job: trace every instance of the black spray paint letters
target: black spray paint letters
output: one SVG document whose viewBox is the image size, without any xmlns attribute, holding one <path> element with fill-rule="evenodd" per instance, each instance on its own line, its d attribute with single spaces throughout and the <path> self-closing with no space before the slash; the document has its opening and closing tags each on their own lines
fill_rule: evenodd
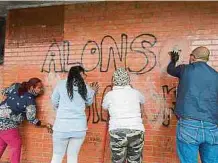
<svg viewBox="0 0 218 163">
<path fill-rule="evenodd" d="M 176 91 L 177 88 L 175 87 L 169 88 L 169 87 L 168 85 L 164 85 L 162 86 L 163 96 L 163 97 L 166 102 L 168 97 L 172 92 L 173 94 L 173 100 L 171 104 L 168 109 L 169 109 L 173 112 L 171 113 L 174 113 L 176 102 L 174 101 L 176 98 L 176 93 L 177 89 Z M 170 120 L 170 115 L 167 115 L 165 113 L 163 118 L 164 118 L 163 126 L 168 127 L 170 124 L 171 118 Z"/>
<path fill-rule="evenodd" d="M 79 63 L 82 64 L 86 71 L 89 72 L 94 70 L 98 68 L 100 72 L 107 72 L 111 68 L 117 69 L 118 65 L 121 65 L 126 68 L 129 72 L 139 74 L 144 74 L 152 70 L 156 65 L 156 54 L 152 51 L 152 47 L 156 44 L 157 40 L 155 36 L 151 34 L 142 34 L 137 36 L 129 43 L 128 37 L 126 34 L 122 34 L 120 43 L 118 44 L 114 38 L 108 35 L 103 37 L 100 44 L 92 40 L 88 40 L 85 45 L 81 49 L 80 59 Z M 68 69 L 73 65 L 79 62 L 70 62 L 69 58 L 73 56 L 70 51 L 70 41 L 64 41 L 60 43 L 53 41 L 54 42 L 50 45 L 41 69 L 42 72 L 51 73 L 49 72 L 62 73 L 68 72 Z M 92 123 L 107 122 L 109 118 L 107 112 L 103 111 L 101 106 L 98 106 L 97 99 L 95 96 L 94 103 L 89 107 L 88 114 L 88 122 L 92 116 Z M 143 59 L 144 57 L 144 65 L 142 65 L 140 69 L 137 70 L 132 67 L 128 65 L 127 61 L 129 55 L 134 55 L 135 58 L 139 57 Z M 167 85 L 162 86 L 164 99 L 166 101 L 167 96 L 169 96 L 170 92 L 175 91 L 175 87 L 169 89 Z M 170 119 L 169 115 L 165 115 L 163 125 L 168 127 L 170 124 Z M 104 89 L 102 98 L 101 99 L 101 105 L 102 103 L 104 95 L 112 88 L 111 84 Z M 91 66 L 86 66 L 87 60 L 96 60 Z M 173 111 L 175 106 L 175 102 L 172 102 L 172 107 L 168 108 Z"/>
<path fill-rule="evenodd" d="M 130 72 L 138 74 L 144 74 L 152 70 L 156 65 L 156 57 L 155 53 L 151 49 L 156 44 L 157 40 L 155 36 L 151 34 L 142 34 L 137 36 L 128 44 L 128 36 L 125 34 L 121 34 L 121 42 L 119 47 L 115 39 L 111 36 L 108 35 L 103 37 L 101 41 L 100 46 L 97 42 L 92 40 L 88 40 L 82 48 L 80 56 L 81 56 L 80 62 L 83 66 L 87 72 L 93 71 L 100 66 L 100 72 L 107 72 L 112 65 L 116 70 L 118 64 L 123 66 Z M 69 67 L 79 62 L 75 62 L 69 63 L 69 57 L 71 53 L 70 50 L 70 41 L 64 41 L 61 43 L 57 43 L 55 40 L 50 46 L 43 63 L 41 71 L 49 73 L 50 72 L 67 72 Z M 136 70 L 127 64 L 128 56 L 134 54 L 134 57 L 141 57 L 145 65 L 141 65 L 140 69 Z M 92 60 L 97 61 L 90 66 L 86 66 L 87 60 Z"/>
<path fill-rule="evenodd" d="M 95 96 L 93 104 L 90 106 L 89 107 L 87 119 L 87 121 L 89 121 L 91 116 L 91 110 L 92 112 L 92 123 L 95 124 L 99 122 L 99 121 L 104 122 L 108 122 L 109 118 L 108 112 L 104 111 L 106 112 L 104 112 L 101 106 L 102 106 L 104 95 L 105 97 L 106 93 L 112 89 L 112 87 L 113 86 L 110 85 L 106 86 L 103 92 L 101 100 L 101 104 L 100 109 L 101 107 L 100 111 L 100 115 L 98 109 L 99 108 L 97 103 L 96 94 Z M 105 116 L 104 113 L 106 114 Z"/>
<path fill-rule="evenodd" d="M 104 90 L 102 95 L 101 100 L 100 106 L 98 106 L 96 96 L 95 97 L 94 102 L 89 108 L 87 117 L 88 117 L 87 121 L 90 121 L 91 116 L 92 118 L 92 123 L 95 124 L 99 123 L 100 121 L 103 122 L 108 122 L 109 118 L 109 116 L 107 112 L 105 111 L 103 111 L 102 107 L 103 99 L 107 92 L 111 90 L 113 86 L 109 85 L 107 86 L 106 86 Z M 176 102 L 175 103 L 176 95 L 176 87 L 169 88 L 169 86 L 167 85 L 163 85 L 162 88 L 164 101 L 165 100 L 166 102 L 168 97 L 169 99 L 169 96 L 172 96 L 173 100 L 171 104 L 170 104 L 168 109 L 174 113 L 175 106 Z M 163 126 L 167 127 L 169 126 L 171 122 L 170 115 L 166 114 L 165 113 L 163 118 L 164 120 L 162 124 Z M 100 109 L 100 114 L 99 111 L 99 107 Z M 91 114 L 92 112 L 92 116 Z"/>
</svg>

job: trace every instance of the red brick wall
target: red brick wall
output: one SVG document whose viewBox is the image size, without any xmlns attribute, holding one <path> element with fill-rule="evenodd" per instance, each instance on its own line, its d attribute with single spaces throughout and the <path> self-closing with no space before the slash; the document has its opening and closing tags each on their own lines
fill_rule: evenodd
<svg viewBox="0 0 218 163">
<path fill-rule="evenodd" d="M 54 116 L 49 99 L 52 89 L 55 85 L 57 80 L 66 77 L 66 72 L 73 63 L 81 61 L 88 73 L 88 82 L 94 81 L 98 81 L 100 85 L 100 90 L 96 98 L 96 102 L 87 113 L 89 129 L 79 157 L 80 163 L 109 163 L 110 159 L 109 142 L 106 122 L 107 114 L 101 110 L 101 102 L 104 92 L 110 89 L 111 75 L 116 67 L 125 66 L 130 72 L 133 86 L 143 92 L 146 98 L 146 102 L 144 109 L 147 117 L 144 122 L 146 130 L 144 153 L 144 163 L 179 163 L 176 155 L 175 136 L 176 117 L 171 113 L 170 108 L 174 108 L 175 96 L 175 88 L 177 84 L 177 80 L 166 74 L 166 66 L 169 60 L 167 52 L 176 46 L 182 49 L 180 63 L 187 63 L 189 55 L 192 49 L 200 45 L 206 45 L 211 51 L 210 64 L 216 69 L 218 69 L 218 23 L 216 23 L 218 16 L 218 2 L 98 2 L 94 3 L 27 9 L 13 10 L 9 12 L 7 23 L 7 31 L 5 61 L 1 71 L 4 87 L 15 81 L 22 81 L 34 76 L 40 77 L 44 82 L 46 90 L 44 95 L 37 100 L 39 106 L 38 111 L 38 117 L 48 122 L 54 122 Z M 52 154 L 52 147 L 51 136 L 43 129 L 39 129 L 25 123 L 21 128 L 23 140 L 23 146 L 22 163 L 48 163 Z M 164 114 L 166 117 L 170 115 L 170 124 L 166 127 L 162 125 Z M 4 162 L 8 157 L 8 153 L 4 153 Z"/>
</svg>

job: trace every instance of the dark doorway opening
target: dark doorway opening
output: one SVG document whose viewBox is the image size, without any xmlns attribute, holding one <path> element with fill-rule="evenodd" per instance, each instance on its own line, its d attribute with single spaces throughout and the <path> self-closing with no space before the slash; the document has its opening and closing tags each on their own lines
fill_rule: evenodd
<svg viewBox="0 0 218 163">
<path fill-rule="evenodd" d="M 5 36 L 6 22 L 5 18 L 0 18 L 0 64 L 3 64 L 4 60 L 4 54 L 5 40 Z"/>
</svg>

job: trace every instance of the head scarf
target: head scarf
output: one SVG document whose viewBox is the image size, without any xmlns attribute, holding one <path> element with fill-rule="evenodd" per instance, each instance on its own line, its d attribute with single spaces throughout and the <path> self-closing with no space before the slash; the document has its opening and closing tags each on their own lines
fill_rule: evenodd
<svg viewBox="0 0 218 163">
<path fill-rule="evenodd" d="M 113 84 L 116 86 L 125 86 L 130 84 L 130 78 L 128 72 L 123 68 L 119 68 L 114 72 L 113 77 Z"/>
</svg>

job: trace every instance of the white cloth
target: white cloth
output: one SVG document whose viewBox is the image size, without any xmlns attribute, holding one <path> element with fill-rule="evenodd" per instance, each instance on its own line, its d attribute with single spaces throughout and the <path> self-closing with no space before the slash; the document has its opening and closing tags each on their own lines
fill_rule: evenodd
<svg viewBox="0 0 218 163">
<path fill-rule="evenodd" d="M 133 129 L 145 131 L 142 121 L 140 104 L 144 104 L 145 100 L 144 96 L 138 91 L 128 85 L 126 86 L 114 86 L 112 91 L 109 91 L 105 96 L 103 100 L 103 104 L 102 105 L 103 109 L 108 110 L 110 115 L 109 128 L 110 131 L 116 129 L 124 128 L 125 129 Z"/>
</svg>

